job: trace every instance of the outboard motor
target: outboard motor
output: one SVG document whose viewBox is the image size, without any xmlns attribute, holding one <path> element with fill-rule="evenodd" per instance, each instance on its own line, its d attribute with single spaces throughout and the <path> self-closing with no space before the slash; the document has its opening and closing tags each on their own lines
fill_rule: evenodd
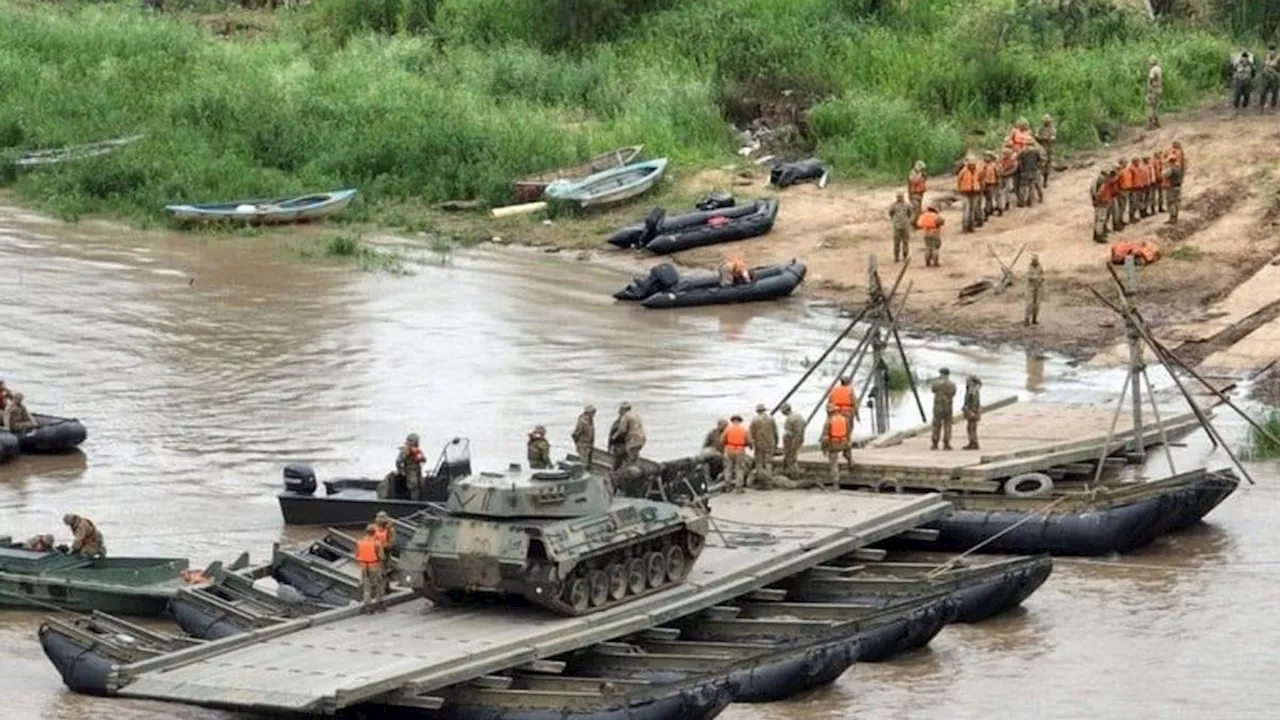
<svg viewBox="0 0 1280 720">
<path fill-rule="evenodd" d="M 292 464 L 285 466 L 283 471 L 285 491 L 303 495 L 312 495 L 317 488 L 316 475 L 310 466 L 302 464 Z"/>
</svg>

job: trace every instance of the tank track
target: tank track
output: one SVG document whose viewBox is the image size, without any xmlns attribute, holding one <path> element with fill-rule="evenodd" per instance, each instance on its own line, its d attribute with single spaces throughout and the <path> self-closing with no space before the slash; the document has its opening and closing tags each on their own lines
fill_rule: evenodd
<svg viewBox="0 0 1280 720">
<path fill-rule="evenodd" d="M 583 557 L 566 577 L 526 588 L 522 595 L 530 602 L 568 616 L 587 615 L 619 605 L 678 584 L 686 578 L 705 545 L 705 537 L 684 527 L 675 527 L 667 531 L 653 535 L 622 547 L 610 548 Z M 530 568 L 530 576 L 554 578 L 555 568 L 553 562 Z"/>
</svg>

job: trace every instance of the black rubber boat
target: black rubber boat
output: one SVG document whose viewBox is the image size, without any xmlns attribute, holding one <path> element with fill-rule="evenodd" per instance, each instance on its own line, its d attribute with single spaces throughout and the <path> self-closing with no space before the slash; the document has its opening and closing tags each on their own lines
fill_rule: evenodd
<svg viewBox="0 0 1280 720">
<path fill-rule="evenodd" d="M 456 437 L 445 445 L 434 470 L 423 478 L 420 497 L 412 499 L 401 477 L 392 474 L 383 480 L 368 478 L 345 478 L 324 481 L 325 495 L 316 496 L 317 482 L 314 470 L 307 465 L 295 464 L 286 466 L 283 471 L 285 490 L 277 496 L 285 524 L 336 527 L 365 526 L 380 510 L 395 518 L 403 518 L 447 499 L 449 486 L 454 480 L 471 475 L 469 441 Z M 388 483 L 389 497 L 379 498 L 378 487 L 384 482 Z"/>
<path fill-rule="evenodd" d="M 924 526 L 939 531 L 936 541 L 893 538 L 883 543 L 883 547 L 907 547 L 917 549 L 963 551 L 985 541 L 984 551 L 999 553 L 1092 556 L 1128 552 L 1151 543 L 1160 536 L 1194 525 L 1236 490 L 1240 482 L 1232 469 L 1209 471 L 1200 469 L 1155 481 L 1098 487 L 1098 493 L 1044 512 L 1045 507 L 1063 497 L 1059 495 L 1040 498 L 1011 498 L 999 495 L 949 493 L 946 498 L 957 507 L 951 516 Z"/>
<path fill-rule="evenodd" d="M 640 304 L 646 308 L 657 309 L 740 303 L 778 299 L 788 296 L 804 281 L 807 269 L 804 263 L 794 259 L 786 264 L 759 267 L 752 269 L 752 282 L 740 285 L 721 286 L 717 276 L 699 276 L 681 280 L 672 287 L 654 293 L 641 300 Z"/>
<path fill-rule="evenodd" d="M 764 199 L 743 207 L 754 208 L 753 212 L 730 217 L 722 214 L 734 207 L 711 212 L 720 213 L 707 219 L 704 223 L 660 234 L 643 244 L 643 248 L 659 256 L 715 244 L 751 238 L 767 234 L 775 223 L 778 211 L 778 201 L 774 199 Z"/>
<path fill-rule="evenodd" d="M 731 220 L 758 213 L 762 199 L 751 203 L 698 211 L 668 217 L 663 209 L 656 208 L 651 211 L 644 221 L 621 228 L 607 238 L 607 242 L 619 248 L 642 248 L 653 239 L 664 235 L 675 234 L 705 226 L 714 218 L 719 217 Z"/>
<path fill-rule="evenodd" d="M 82 616 L 70 619 L 47 617 L 37 632 L 42 649 L 59 673 L 68 688 L 78 693 L 102 696 L 114 695 L 116 691 L 115 667 L 140 661 L 200 644 L 199 640 L 154 631 L 96 611 L 92 616 Z"/>
<path fill-rule="evenodd" d="M 0 431 L 0 462 L 18 453 L 29 454 L 57 454 L 70 452 L 80 445 L 87 437 L 87 431 L 82 422 L 74 418 L 65 418 L 32 413 L 32 419 L 39 425 L 35 428 L 21 433 L 10 433 L 6 431 Z"/>
<path fill-rule="evenodd" d="M 719 715 L 731 700 L 728 682 L 723 676 L 691 678 L 685 681 L 661 684 L 636 681 L 520 673 L 511 678 L 508 687 L 489 688 L 464 686 L 442 693 L 445 703 L 442 709 L 418 717 L 458 720 L 708 720 Z"/>
</svg>

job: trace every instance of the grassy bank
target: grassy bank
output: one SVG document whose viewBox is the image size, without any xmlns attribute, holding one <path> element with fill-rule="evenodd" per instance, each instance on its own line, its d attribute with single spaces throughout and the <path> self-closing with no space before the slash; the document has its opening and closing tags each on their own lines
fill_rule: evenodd
<svg viewBox="0 0 1280 720">
<path fill-rule="evenodd" d="M 0 2 L 0 152 L 73 143 L 145 131 L 145 141 L 107 157 L 10 177 L 20 194 L 63 216 L 105 212 L 154 221 L 164 203 L 279 195 L 322 188 L 359 187 L 362 193 L 349 218 L 398 223 L 386 208 L 461 198 L 504 202 L 511 177 L 568 162 L 605 148 L 644 141 L 650 153 L 670 156 L 678 173 L 733 161 L 736 139 L 729 121 L 746 119 L 754 106 L 786 97 L 808 107 L 801 140 L 846 178 L 899 178 L 917 157 L 939 173 L 969 144 L 999 131 L 1018 115 L 1056 114 L 1065 145 L 1091 147 L 1142 116 L 1141 89 L 1147 54 L 1160 55 L 1166 71 L 1166 108 L 1188 107 L 1219 89 L 1228 40 L 1205 30 L 1150 26 L 1138 16 L 1100 1 L 1086 2 L 1087 17 L 1060 15 L 1058 3 L 932 0 L 895 3 L 870 0 L 660 0 L 589 4 L 600 15 L 570 20 L 561 12 L 570 0 L 324 0 L 275 16 L 268 32 L 229 41 L 179 18 L 138 10 L 136 4 Z"/>
</svg>

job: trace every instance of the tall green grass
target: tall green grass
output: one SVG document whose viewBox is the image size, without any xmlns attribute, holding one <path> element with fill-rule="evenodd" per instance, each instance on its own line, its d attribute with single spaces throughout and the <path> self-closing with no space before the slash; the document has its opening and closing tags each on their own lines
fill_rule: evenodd
<svg viewBox="0 0 1280 720">
<path fill-rule="evenodd" d="M 1249 431 L 1248 441 L 1244 449 L 1244 455 L 1251 459 L 1258 460 L 1280 457 L 1280 444 L 1273 442 L 1271 438 L 1251 427 Z M 1280 410 L 1271 409 L 1261 424 L 1269 432 L 1272 437 L 1280 438 Z"/>
<path fill-rule="evenodd" d="M 900 177 L 915 158 L 940 172 L 970 144 L 997 133 L 1018 116 L 1056 115 L 1063 144 L 1082 148 L 1111 138 L 1121 124 L 1141 119 L 1146 56 L 1155 53 L 1165 63 L 1166 108 L 1187 107 L 1219 89 L 1227 39 L 1202 30 L 1152 26 L 1099 0 L 1089 0 L 1087 19 L 1055 16 L 1057 3 L 1003 0 L 883 2 L 879 0 L 606 0 L 322 0 L 283 15 L 275 37 L 226 41 L 162 14 L 138 11 L 134 2 L 42 5 L 0 0 L 0 157 L 16 148 L 47 147 L 145 131 L 148 139 L 109 156 L 17 175 L 16 189 L 66 216 L 105 211 L 154 220 L 165 203 L 220 200 L 350 186 L 362 191 L 347 217 L 370 218 L 381 202 L 475 198 L 504 202 L 512 177 L 577 160 L 605 148 L 644 142 L 651 154 L 671 156 L 676 172 L 732 159 L 734 136 L 723 111 L 728 98 L 793 90 L 819 100 L 808 116 L 806 131 L 816 153 L 835 166 L 837 177 Z"/>
</svg>

